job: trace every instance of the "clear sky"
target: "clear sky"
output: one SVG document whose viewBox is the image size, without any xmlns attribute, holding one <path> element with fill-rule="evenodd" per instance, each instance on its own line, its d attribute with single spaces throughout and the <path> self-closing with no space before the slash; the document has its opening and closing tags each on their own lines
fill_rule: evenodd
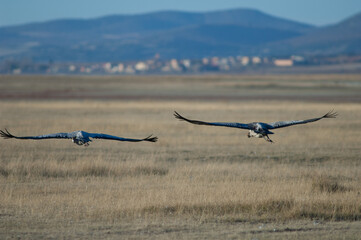
<svg viewBox="0 0 361 240">
<path fill-rule="evenodd" d="M 237 8 L 248 8 L 257 9 L 269 14 L 280 17 L 320 26 L 338 22 L 355 14 L 361 12 L 361 0 L 0 0 L 0 26 L 13 25 L 26 23 L 68 18 L 91 18 L 103 16 L 111 14 L 133 14 L 150 12 L 164 10 L 181 10 L 199 12 Z"/>
</svg>

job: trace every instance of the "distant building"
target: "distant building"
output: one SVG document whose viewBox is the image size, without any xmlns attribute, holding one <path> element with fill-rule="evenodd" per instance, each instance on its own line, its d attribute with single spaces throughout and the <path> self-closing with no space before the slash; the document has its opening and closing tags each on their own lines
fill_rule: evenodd
<svg viewBox="0 0 361 240">
<path fill-rule="evenodd" d="M 230 56 L 229 58 L 228 56 L 228 61 L 230 65 L 235 66 L 236 65 L 236 61 L 234 57 Z"/>
<path fill-rule="evenodd" d="M 128 65 L 125 69 L 125 73 L 130 74 L 134 74 L 135 72 L 135 71 L 131 65 Z"/>
<path fill-rule="evenodd" d="M 263 58 L 263 63 L 266 64 L 270 63 L 269 62 L 269 59 L 266 57 Z"/>
<path fill-rule="evenodd" d="M 294 64 L 292 59 L 277 59 L 275 60 L 274 61 L 274 65 L 280 67 L 289 67 L 294 65 L 292 64 Z"/>
<path fill-rule="evenodd" d="M 225 71 L 226 71 L 230 70 L 228 58 L 221 58 L 219 61 L 219 69 Z"/>
<path fill-rule="evenodd" d="M 261 58 L 259 57 L 253 57 L 252 59 L 252 63 L 256 65 L 261 63 Z"/>
<path fill-rule="evenodd" d="M 74 72 L 76 70 L 76 66 L 74 65 L 70 65 L 68 69 L 69 69 L 70 72 Z"/>
<path fill-rule="evenodd" d="M 162 67 L 161 70 L 163 72 L 170 72 L 171 70 L 171 69 L 170 65 L 166 65 Z"/>
<path fill-rule="evenodd" d="M 302 65 L 306 64 L 306 59 L 302 56 L 293 55 L 291 58 L 293 61 L 295 66 L 296 65 Z"/>
<path fill-rule="evenodd" d="M 106 72 L 110 72 L 112 67 L 112 66 L 110 62 L 105 63 L 103 64 L 103 68 Z"/>
<path fill-rule="evenodd" d="M 184 59 L 182 62 L 182 64 L 186 67 L 184 68 L 188 68 L 187 69 L 191 67 L 191 61 L 188 59 Z"/>
<path fill-rule="evenodd" d="M 302 56 L 293 55 L 291 58 L 293 60 L 297 62 L 301 62 L 305 61 L 305 58 Z"/>
<path fill-rule="evenodd" d="M 135 70 L 140 71 L 144 71 L 148 70 L 148 65 L 144 62 L 138 62 L 135 66 Z"/>
<path fill-rule="evenodd" d="M 171 68 L 175 71 L 180 71 L 181 69 L 179 65 L 177 60 L 176 59 L 172 59 L 170 62 L 170 64 Z"/>
<path fill-rule="evenodd" d="M 217 57 L 212 57 L 211 60 L 211 64 L 214 66 L 218 66 L 219 64 L 219 58 Z"/>
<path fill-rule="evenodd" d="M 245 56 L 241 58 L 241 64 L 244 66 L 248 65 L 250 61 L 250 58 L 246 56 Z"/>
<path fill-rule="evenodd" d="M 118 69 L 119 71 L 118 66 L 117 64 L 116 66 L 114 66 L 112 67 L 110 72 L 112 73 L 116 73 L 119 72 Z"/>
<path fill-rule="evenodd" d="M 23 71 L 19 68 L 15 68 L 17 69 L 13 69 L 13 74 L 21 74 L 22 72 Z"/>
<path fill-rule="evenodd" d="M 117 67 L 118 68 L 118 72 L 120 73 L 124 71 L 125 68 L 123 63 L 119 63 Z"/>
</svg>

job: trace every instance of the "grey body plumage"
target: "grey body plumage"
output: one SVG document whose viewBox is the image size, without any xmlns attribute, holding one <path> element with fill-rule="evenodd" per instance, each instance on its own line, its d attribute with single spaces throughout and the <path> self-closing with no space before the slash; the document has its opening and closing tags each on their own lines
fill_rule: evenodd
<svg viewBox="0 0 361 240">
<path fill-rule="evenodd" d="M 251 137 L 263 138 L 269 142 L 273 142 L 268 135 L 275 134 L 269 130 L 286 127 L 299 124 L 304 124 L 317 121 L 324 118 L 334 118 L 337 116 L 337 112 L 330 111 L 326 114 L 321 117 L 303 120 L 281 121 L 270 123 L 256 122 L 248 123 L 226 122 L 208 122 L 188 119 L 184 117 L 175 111 L 174 114 L 175 118 L 180 119 L 178 120 L 186 121 L 190 123 L 199 125 L 218 126 L 237 128 L 249 130 L 248 135 L 249 139 Z"/>
<path fill-rule="evenodd" d="M 78 145 L 81 145 L 88 146 L 90 141 L 93 141 L 89 138 L 99 139 L 103 139 L 121 141 L 137 142 L 144 141 L 155 142 L 159 139 L 158 138 L 151 135 L 143 139 L 139 139 L 125 138 L 115 136 L 101 133 L 90 133 L 83 131 L 76 131 L 68 133 L 60 133 L 48 134 L 36 136 L 24 136 L 20 137 L 12 135 L 6 128 L 4 131 L 0 129 L 0 136 L 6 139 L 12 138 L 19 139 L 30 139 L 34 140 L 51 139 L 72 139 L 72 142 Z"/>
</svg>

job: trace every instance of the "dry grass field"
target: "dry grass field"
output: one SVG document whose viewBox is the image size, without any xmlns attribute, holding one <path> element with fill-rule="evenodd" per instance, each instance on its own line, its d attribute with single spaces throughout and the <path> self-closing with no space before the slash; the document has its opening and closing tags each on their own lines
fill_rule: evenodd
<svg viewBox="0 0 361 240">
<path fill-rule="evenodd" d="M 7 128 L 15 135 L 33 135 L 80 130 L 106 133 L 124 137 L 141 138 L 153 134 L 159 137 L 158 143 L 132 143 L 101 140 L 94 140 L 89 147 L 77 146 L 69 140 L 30 140 L 0 139 L 0 239 L 51 239 L 55 238 L 76 239 L 266 239 L 358 239 L 361 234 L 361 93 L 361 75 L 285 75 L 277 76 L 98 77 L 36 76 L 0 76 L 0 128 Z M 198 126 L 176 120 L 172 115 L 175 110 L 187 117 L 200 120 L 241 122 L 290 120 L 310 118 L 322 115 L 333 108 L 340 114 L 336 119 L 324 119 L 314 123 L 275 130 L 275 135 L 270 136 L 275 143 L 271 144 L 262 139 L 246 138 L 247 131 L 229 128 Z"/>
</svg>

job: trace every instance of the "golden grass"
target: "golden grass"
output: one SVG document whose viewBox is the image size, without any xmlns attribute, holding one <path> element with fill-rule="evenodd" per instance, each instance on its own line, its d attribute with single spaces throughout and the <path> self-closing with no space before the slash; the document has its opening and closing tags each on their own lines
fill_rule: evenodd
<svg viewBox="0 0 361 240">
<path fill-rule="evenodd" d="M 237 102 L 137 101 L 54 101 L 48 102 L 26 101 L 0 102 L 1 126 L 7 128 L 15 135 L 35 135 L 47 133 L 79 130 L 108 133 L 125 137 L 144 137 L 152 133 L 159 137 L 159 143 L 129 143 L 95 140 L 88 148 L 76 146 L 69 140 L 53 140 L 41 141 L 1 139 L 0 166 L 0 214 L 44 221 L 57 220 L 62 221 L 119 222 L 137 219 L 188 219 L 205 222 L 214 220 L 236 222 L 240 221 L 317 219 L 330 220 L 361 220 L 361 171 L 360 152 L 361 106 L 357 104 L 322 104 L 294 102 Z M 276 143 L 270 144 L 262 139 L 248 139 L 244 130 L 197 126 L 178 121 L 171 115 L 175 109 L 189 118 L 213 121 L 237 121 L 248 122 L 256 120 L 268 122 L 312 117 L 324 114 L 333 107 L 340 115 L 335 119 L 327 119 L 306 125 L 276 130 L 272 138 Z"/>
</svg>

